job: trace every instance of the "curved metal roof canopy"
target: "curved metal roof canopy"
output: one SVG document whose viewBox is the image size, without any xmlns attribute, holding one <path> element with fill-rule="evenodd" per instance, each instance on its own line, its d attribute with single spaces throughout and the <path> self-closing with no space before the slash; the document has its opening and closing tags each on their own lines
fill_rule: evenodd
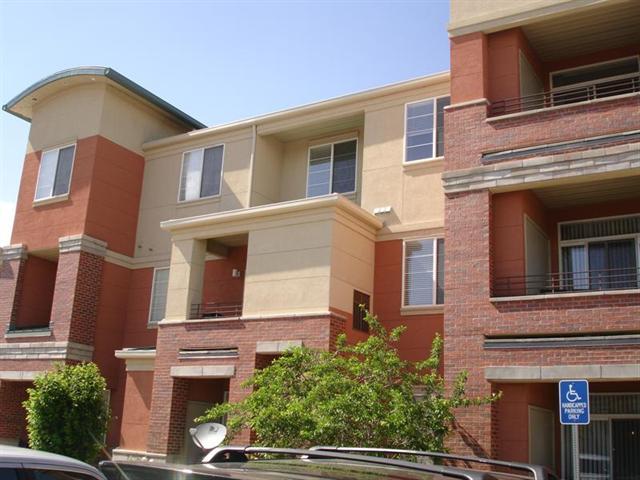
<svg viewBox="0 0 640 480">
<path fill-rule="evenodd" d="M 31 101 L 33 95 L 43 88 L 61 80 L 84 76 L 96 78 L 103 77 L 113 82 L 165 112 L 186 125 L 195 129 L 206 128 L 206 125 L 200 122 L 121 74 L 110 67 L 89 66 L 87 67 L 75 67 L 52 74 L 35 83 L 10 100 L 7 104 L 3 105 L 2 109 L 22 119 L 30 122 L 30 118 L 18 110 L 25 110 L 17 108 L 24 101 Z"/>
</svg>

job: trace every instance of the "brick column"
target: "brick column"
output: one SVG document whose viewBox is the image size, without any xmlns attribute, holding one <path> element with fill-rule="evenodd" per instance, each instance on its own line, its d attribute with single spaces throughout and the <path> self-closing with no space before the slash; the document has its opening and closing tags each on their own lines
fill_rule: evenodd
<svg viewBox="0 0 640 480">
<path fill-rule="evenodd" d="M 106 250 L 106 243 L 85 235 L 77 235 L 61 238 L 59 242 L 59 258 L 51 314 L 51 327 L 56 341 L 67 341 L 90 345 L 94 344 L 96 318 L 100 296 L 102 280 L 102 272 Z"/>
<path fill-rule="evenodd" d="M 9 326 L 15 322 L 19 309 L 23 284 L 25 267 L 27 256 L 27 251 L 25 245 L 12 245 L 1 250 L 0 259 L 0 334 L 4 334 Z"/>
<path fill-rule="evenodd" d="M 484 377 L 484 365 L 483 334 L 486 327 L 492 320 L 489 300 L 490 296 L 491 269 L 490 264 L 491 241 L 490 237 L 491 193 L 485 190 L 473 192 L 447 195 L 445 205 L 445 242 L 447 254 L 445 261 L 445 283 L 446 299 L 444 311 L 444 372 L 448 387 L 452 387 L 455 376 L 463 370 L 468 372 L 467 394 L 472 397 L 490 395 L 492 386 Z M 492 406 L 480 406 L 462 409 L 456 412 L 455 431 L 449 439 L 449 445 L 454 452 L 486 456 L 492 455 L 491 421 Z"/>
<path fill-rule="evenodd" d="M 26 442 L 27 438 L 26 429 L 26 419 L 25 411 L 22 404 L 27 398 L 27 394 L 26 389 L 32 385 L 28 382 L 15 382 L 2 380 L 0 383 L 0 403 L 1 409 L 0 434 L 0 444 L 10 444 L 17 445 L 19 440 Z"/>
</svg>

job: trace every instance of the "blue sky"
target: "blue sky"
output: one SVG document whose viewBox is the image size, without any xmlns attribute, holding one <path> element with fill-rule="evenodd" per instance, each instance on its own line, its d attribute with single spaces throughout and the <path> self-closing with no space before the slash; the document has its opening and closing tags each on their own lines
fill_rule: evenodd
<svg viewBox="0 0 640 480">
<path fill-rule="evenodd" d="M 72 0 L 66 1 L 0 0 L 0 103 L 4 103 L 36 81 L 56 71 L 79 65 L 97 65 L 110 66 L 207 125 L 213 125 L 449 69 L 449 49 L 446 25 L 448 18 L 448 0 L 381 1 L 222 1 Z M 8 243 L 28 134 L 29 124 L 4 112 L 0 112 L 0 246 Z"/>
</svg>

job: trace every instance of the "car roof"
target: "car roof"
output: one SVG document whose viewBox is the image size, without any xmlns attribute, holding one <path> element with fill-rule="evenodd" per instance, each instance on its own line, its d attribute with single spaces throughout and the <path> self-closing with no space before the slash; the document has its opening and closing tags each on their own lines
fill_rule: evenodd
<svg viewBox="0 0 640 480">
<path fill-rule="evenodd" d="M 9 463 L 14 464 L 21 464 L 26 467 L 39 467 L 59 470 L 64 469 L 72 470 L 78 472 L 84 472 L 92 475 L 97 478 L 104 478 L 101 472 L 92 466 L 73 458 L 49 452 L 5 445 L 0 445 L 0 465 Z"/>
<path fill-rule="evenodd" d="M 436 473 L 422 472 L 408 470 L 396 467 L 330 459 L 263 459 L 239 463 L 231 462 L 188 465 L 174 464 L 166 464 L 143 462 L 115 462 L 109 461 L 101 462 L 101 467 L 109 465 L 118 465 L 126 472 L 130 469 L 139 469 L 150 470 L 154 469 L 178 472 L 186 472 L 194 474 L 243 480 L 254 480 L 288 478 L 286 479 L 327 478 L 345 480 L 371 480 L 392 478 L 402 480 L 441 480 L 446 478 Z"/>
</svg>

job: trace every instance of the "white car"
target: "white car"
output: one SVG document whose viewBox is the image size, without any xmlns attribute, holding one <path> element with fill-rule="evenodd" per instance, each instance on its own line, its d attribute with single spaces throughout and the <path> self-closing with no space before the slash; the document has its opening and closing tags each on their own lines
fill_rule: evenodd
<svg viewBox="0 0 640 480">
<path fill-rule="evenodd" d="M 68 457 L 52 453 L 11 446 L 0 445 L 0 480 L 106 480 L 103 474 L 95 468 L 81 461 Z"/>
</svg>

